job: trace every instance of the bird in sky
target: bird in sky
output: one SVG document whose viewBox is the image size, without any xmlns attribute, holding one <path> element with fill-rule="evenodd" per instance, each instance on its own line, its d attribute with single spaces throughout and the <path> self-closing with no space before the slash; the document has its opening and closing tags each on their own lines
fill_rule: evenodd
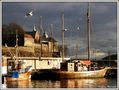
<svg viewBox="0 0 119 90">
<path fill-rule="evenodd" d="M 36 31 L 36 26 L 34 24 L 33 31 Z"/>
<path fill-rule="evenodd" d="M 78 30 L 81 28 L 77 27 L 77 31 Z"/>
<path fill-rule="evenodd" d="M 33 16 L 33 10 L 29 11 L 31 12 L 26 13 L 25 17 Z"/>
</svg>

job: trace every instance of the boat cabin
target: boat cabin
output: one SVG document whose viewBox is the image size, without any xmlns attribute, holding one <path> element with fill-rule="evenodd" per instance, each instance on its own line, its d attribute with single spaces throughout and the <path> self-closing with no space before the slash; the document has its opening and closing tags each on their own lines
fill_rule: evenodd
<svg viewBox="0 0 119 90">
<path fill-rule="evenodd" d="M 90 61 L 83 61 L 85 62 L 81 61 L 79 62 L 64 62 L 60 64 L 61 68 L 61 71 L 72 71 L 70 72 L 75 71 L 89 71 L 89 67 L 91 63 L 88 62 Z"/>
</svg>

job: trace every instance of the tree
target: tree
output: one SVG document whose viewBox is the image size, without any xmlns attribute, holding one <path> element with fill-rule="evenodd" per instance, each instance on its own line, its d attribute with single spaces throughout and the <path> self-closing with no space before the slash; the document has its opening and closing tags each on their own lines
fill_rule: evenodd
<svg viewBox="0 0 119 90">
<path fill-rule="evenodd" d="M 24 44 L 24 32 L 23 28 L 19 25 L 15 23 L 11 23 L 8 25 L 1 25 L 3 26 L 2 29 L 2 45 L 5 45 L 5 43 L 9 46 L 15 46 L 16 44 L 16 32 L 17 30 L 18 38 L 18 44 L 19 46 L 23 46 Z"/>
</svg>

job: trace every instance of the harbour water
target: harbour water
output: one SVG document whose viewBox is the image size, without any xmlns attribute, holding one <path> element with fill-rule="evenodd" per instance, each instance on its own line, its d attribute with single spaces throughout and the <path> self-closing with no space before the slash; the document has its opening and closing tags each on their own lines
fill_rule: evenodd
<svg viewBox="0 0 119 90">
<path fill-rule="evenodd" d="M 5 87 L 8 88 L 117 88 L 117 79 L 115 78 L 97 78 L 95 79 L 70 79 L 54 80 L 38 80 L 22 81 L 6 82 L 4 83 L 6 84 L 3 84 L 5 89 Z"/>
</svg>

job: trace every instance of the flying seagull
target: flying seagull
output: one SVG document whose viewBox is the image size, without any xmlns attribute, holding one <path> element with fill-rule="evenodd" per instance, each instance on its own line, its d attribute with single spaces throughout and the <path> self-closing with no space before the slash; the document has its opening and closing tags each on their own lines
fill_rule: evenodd
<svg viewBox="0 0 119 90">
<path fill-rule="evenodd" d="M 33 16 L 33 10 L 32 10 L 26 14 L 25 17 Z"/>
<path fill-rule="evenodd" d="M 77 27 L 77 31 L 78 30 L 81 28 Z"/>
<path fill-rule="evenodd" d="M 64 31 L 67 31 L 67 29 L 64 29 Z"/>
</svg>

